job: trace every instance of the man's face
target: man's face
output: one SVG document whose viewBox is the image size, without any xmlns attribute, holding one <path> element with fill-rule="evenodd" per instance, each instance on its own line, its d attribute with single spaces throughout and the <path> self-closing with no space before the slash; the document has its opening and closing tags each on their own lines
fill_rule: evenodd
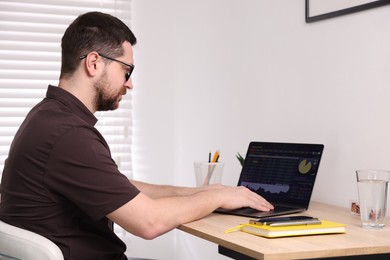
<svg viewBox="0 0 390 260">
<path fill-rule="evenodd" d="M 125 95 L 128 89 L 132 89 L 133 87 L 131 79 L 126 80 L 125 75 L 129 68 L 129 67 L 119 62 L 113 61 L 107 64 L 103 73 L 97 81 L 95 82 L 94 87 L 96 91 L 95 96 L 95 103 L 96 111 L 103 111 L 114 110 L 118 108 L 123 95 Z M 131 45 L 126 42 L 123 45 L 125 51 L 123 56 L 116 58 L 118 60 L 127 63 L 133 64 L 133 53 Z"/>
<path fill-rule="evenodd" d="M 116 91 L 112 88 L 107 77 L 107 70 L 106 68 L 103 75 L 101 76 L 99 81 L 94 84 L 94 86 L 96 90 L 95 102 L 96 110 L 99 111 L 105 111 L 114 110 L 118 108 L 119 106 L 119 102 L 122 98 L 122 95 L 126 94 L 126 89 L 120 88 Z"/>
</svg>

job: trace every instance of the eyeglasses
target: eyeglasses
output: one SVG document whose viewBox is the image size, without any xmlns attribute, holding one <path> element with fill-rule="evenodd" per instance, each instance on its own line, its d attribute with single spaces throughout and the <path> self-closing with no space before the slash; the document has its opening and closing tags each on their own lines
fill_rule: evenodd
<svg viewBox="0 0 390 260">
<path fill-rule="evenodd" d="M 126 71 L 125 78 L 125 80 L 128 81 L 133 71 L 135 66 L 132 64 L 127 63 L 116 59 L 112 58 L 100 53 L 98 53 L 100 56 L 106 59 L 118 62 L 130 68 Z M 87 57 L 87 55 L 83 55 L 78 58 L 81 60 Z"/>
</svg>

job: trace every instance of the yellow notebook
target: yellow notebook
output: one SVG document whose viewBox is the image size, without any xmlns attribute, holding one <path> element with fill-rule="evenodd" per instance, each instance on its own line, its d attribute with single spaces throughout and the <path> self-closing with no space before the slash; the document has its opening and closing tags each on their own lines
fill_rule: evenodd
<svg viewBox="0 0 390 260">
<path fill-rule="evenodd" d="M 326 220 L 321 220 L 321 224 L 307 225 L 281 226 L 278 227 L 274 226 L 264 225 L 244 224 L 240 225 L 239 229 L 244 232 L 260 236 L 271 238 L 294 236 L 312 235 L 327 234 L 347 233 L 346 232 L 345 224 L 330 221 Z M 233 229 L 230 230 L 233 231 Z"/>
</svg>

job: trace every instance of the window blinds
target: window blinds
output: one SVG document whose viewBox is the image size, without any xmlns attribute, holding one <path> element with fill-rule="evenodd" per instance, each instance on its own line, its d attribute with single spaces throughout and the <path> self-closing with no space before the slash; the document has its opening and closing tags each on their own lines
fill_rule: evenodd
<svg viewBox="0 0 390 260">
<path fill-rule="evenodd" d="M 5 1 L 1 0 L 0 5 L 0 175 L 1 175 L 11 142 L 19 126 L 30 109 L 45 96 L 48 84 L 57 85 L 60 70 L 61 52 L 60 45 L 62 35 L 69 24 L 80 14 L 91 11 L 99 11 L 112 14 L 130 26 L 131 0 L 104 0 L 100 1 L 92 0 L 15 0 Z M 115 111 L 95 113 L 95 115 L 99 120 L 96 126 L 109 143 L 112 155 L 122 173 L 132 177 L 131 153 L 132 113 L 132 95 L 129 91 L 120 104 L 120 108 Z"/>
</svg>

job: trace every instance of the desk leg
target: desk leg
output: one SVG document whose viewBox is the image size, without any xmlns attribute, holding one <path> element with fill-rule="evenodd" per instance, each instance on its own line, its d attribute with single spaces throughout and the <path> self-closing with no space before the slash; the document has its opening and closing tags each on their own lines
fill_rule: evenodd
<svg viewBox="0 0 390 260">
<path fill-rule="evenodd" d="M 223 255 L 236 260 L 256 260 L 256 259 L 240 253 L 222 246 L 221 247 L 219 244 L 218 249 L 219 254 Z"/>
</svg>

